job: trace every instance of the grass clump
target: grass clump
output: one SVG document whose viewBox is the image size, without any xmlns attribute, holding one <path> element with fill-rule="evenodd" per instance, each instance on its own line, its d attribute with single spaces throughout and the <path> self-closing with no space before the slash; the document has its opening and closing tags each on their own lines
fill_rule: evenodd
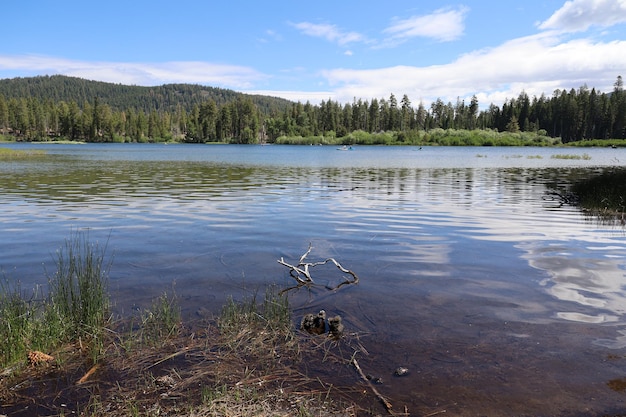
<svg viewBox="0 0 626 417">
<path fill-rule="evenodd" d="M 66 240 L 65 245 L 57 251 L 57 269 L 55 274 L 49 278 L 50 293 L 47 308 L 52 316 L 65 325 L 61 327 L 60 341 L 89 341 L 91 345 L 94 363 L 97 359 L 103 346 L 103 332 L 108 321 L 110 304 L 108 288 L 108 273 L 110 264 L 105 264 L 106 245 L 103 247 L 89 242 L 87 234 L 78 233 Z"/>
<path fill-rule="evenodd" d="M 152 302 L 151 308 L 143 311 L 141 317 L 141 330 L 142 332 L 141 339 L 149 344 L 154 345 L 160 343 L 164 340 L 176 335 L 179 331 L 181 327 L 181 312 L 175 294 L 169 295 L 165 292 Z"/>
<path fill-rule="evenodd" d="M 92 353 L 94 362 L 102 351 L 102 336 L 109 318 L 108 269 L 105 263 L 105 249 L 89 243 L 86 235 L 78 233 L 65 242 L 65 246 L 57 251 L 57 270 L 49 279 L 49 290 L 46 296 L 40 288 L 34 289 L 30 298 L 21 289 L 19 283 L 11 283 L 6 278 L 0 288 L 0 313 L 3 319 L 0 323 L 0 365 L 5 366 L 11 365 L 24 359 L 30 350 L 50 351 L 65 343 L 78 342 Z"/>
<path fill-rule="evenodd" d="M 258 363 L 264 367 L 271 367 L 275 365 L 275 359 L 295 359 L 298 355 L 298 345 L 293 328 L 288 300 L 286 296 L 278 293 L 274 287 L 269 287 L 266 292 L 263 301 L 259 304 L 256 293 L 250 298 L 238 303 L 231 298 L 223 308 L 217 325 L 224 342 L 224 346 L 233 351 L 251 358 L 256 358 Z"/>
</svg>

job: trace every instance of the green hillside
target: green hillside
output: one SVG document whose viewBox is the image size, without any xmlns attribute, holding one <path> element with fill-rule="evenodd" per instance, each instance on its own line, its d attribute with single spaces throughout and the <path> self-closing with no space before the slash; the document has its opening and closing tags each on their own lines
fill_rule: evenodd
<svg viewBox="0 0 626 417">
<path fill-rule="evenodd" d="M 211 99 L 219 106 L 235 101 L 239 97 L 249 97 L 261 113 L 268 114 L 274 111 L 281 112 L 293 105 L 290 101 L 280 98 L 257 95 L 249 95 L 226 89 L 189 84 L 170 84 L 152 87 L 134 86 L 88 80 L 60 75 L 20 78 L 0 79 L 0 93 L 5 99 L 18 98 L 33 98 L 44 101 L 58 102 L 62 101 L 69 102 L 73 101 L 81 105 L 86 102 L 92 102 L 96 96 L 101 104 L 107 104 L 114 110 L 122 110 L 131 109 L 148 113 L 153 110 L 175 112 L 180 105 L 187 112 L 191 111 L 195 105 L 199 105 Z"/>
</svg>

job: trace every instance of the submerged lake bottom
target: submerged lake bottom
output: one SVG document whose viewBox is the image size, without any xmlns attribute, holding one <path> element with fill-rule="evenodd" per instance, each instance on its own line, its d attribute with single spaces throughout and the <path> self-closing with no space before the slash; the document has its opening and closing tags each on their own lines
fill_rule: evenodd
<svg viewBox="0 0 626 417">
<path fill-rule="evenodd" d="M 347 276 L 331 263 L 310 269 L 316 285 L 287 292 L 297 326 L 303 314 L 323 311 L 343 317 L 347 344 L 364 347 L 357 356 L 362 369 L 381 383 L 375 386 L 399 411 L 405 408 L 413 415 L 490 416 L 585 416 L 626 415 L 626 275 L 626 233 L 621 225 L 604 223 L 561 198 L 573 184 L 626 166 L 626 150 L 593 149 L 356 147 L 347 153 L 329 147 L 136 145 L 11 145 L 16 148 L 44 148 L 49 156 L 43 160 L 3 162 L 0 166 L 0 268 L 9 280 L 20 281 L 23 289 L 46 284 L 45 274 L 54 271 L 54 252 L 74 230 L 87 230 L 91 241 L 105 242 L 112 259 L 110 286 L 117 315 L 146 307 L 164 291 L 177 293 L 185 316 L 190 322 L 205 314 L 218 314 L 230 295 L 239 300 L 264 291 L 267 286 L 292 287 L 296 283 L 279 259 L 295 264 L 311 245 L 307 260 L 314 262 L 332 257 L 359 276 L 359 283 L 334 289 Z M 353 368 L 329 363 L 316 370 L 342 387 L 361 384 Z M 370 393 L 355 399 L 380 408 Z M 408 370 L 405 376 L 394 375 L 398 366 Z"/>
</svg>

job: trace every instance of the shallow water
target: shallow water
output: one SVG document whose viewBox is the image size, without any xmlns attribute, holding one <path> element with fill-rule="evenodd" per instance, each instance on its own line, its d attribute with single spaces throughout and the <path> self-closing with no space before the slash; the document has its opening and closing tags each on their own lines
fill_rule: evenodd
<svg viewBox="0 0 626 417">
<path fill-rule="evenodd" d="M 276 262 L 281 257 L 294 264 L 312 243 L 311 261 L 333 257 L 360 276 L 360 283 L 332 292 L 323 287 L 341 283 L 343 275 L 333 266 L 315 267 L 313 277 L 320 287 L 289 293 L 296 317 L 321 309 L 344 316 L 347 332 L 357 336 L 370 355 L 360 354 L 361 366 L 384 381 L 378 388 L 399 410 L 405 406 L 415 415 L 446 410 L 446 415 L 599 415 L 626 411 L 626 394 L 615 389 L 617 380 L 626 377 L 625 274 L 626 234 L 622 226 L 606 225 L 545 194 L 550 190 L 564 191 L 571 182 L 626 165 L 626 150 L 604 149 L 356 147 L 353 151 L 338 151 L 333 147 L 148 145 L 11 145 L 15 148 L 45 148 L 51 156 L 47 162 L 1 162 L 0 171 L 0 265 L 8 279 L 21 281 L 23 289 L 46 283 L 45 271 L 54 272 L 54 252 L 74 230 L 89 229 L 90 240 L 106 242 L 113 259 L 110 282 L 118 313 L 149 304 L 151 299 L 173 286 L 183 302 L 184 313 L 191 317 L 199 310 L 218 312 L 229 294 L 240 299 L 269 284 L 293 285 L 287 269 Z M 404 378 L 393 377 L 393 370 L 404 365 L 411 371 Z M 581 159 L 552 158 L 562 154 L 579 155 Z"/>
</svg>

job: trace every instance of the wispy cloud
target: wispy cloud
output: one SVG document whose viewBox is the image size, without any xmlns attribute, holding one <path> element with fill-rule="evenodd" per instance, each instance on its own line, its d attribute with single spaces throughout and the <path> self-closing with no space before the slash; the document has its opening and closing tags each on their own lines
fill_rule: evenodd
<svg viewBox="0 0 626 417">
<path fill-rule="evenodd" d="M 462 36 L 464 31 L 464 20 L 469 8 L 461 6 L 455 9 L 447 8 L 439 9 L 430 14 L 425 15 L 413 16 L 409 18 L 397 20 L 382 32 L 389 36 L 388 42 L 393 42 L 404 41 L 411 38 L 418 37 L 430 38 L 443 42 L 456 40 Z"/>
<path fill-rule="evenodd" d="M 109 82 L 138 85 L 157 85 L 167 83 L 195 83 L 237 89 L 250 88 L 258 82 L 269 77 L 249 67 L 193 61 L 183 61 L 156 63 L 111 62 L 91 62 L 74 60 L 38 55 L 0 55 L 0 71 L 26 71 L 40 75 L 45 74 L 50 75 L 59 74 Z"/>
<path fill-rule="evenodd" d="M 568 1 L 545 21 L 538 24 L 539 29 L 549 30 L 547 29 L 569 32 L 576 32 L 585 31 L 592 26 L 608 27 L 618 23 L 626 22 L 626 0 L 574 0 Z"/>
<path fill-rule="evenodd" d="M 305 34 L 309 36 L 322 38 L 334 43 L 336 43 L 342 46 L 354 42 L 362 42 L 366 40 L 362 34 L 356 32 L 344 31 L 340 29 L 335 25 L 329 24 L 319 24 L 307 22 L 302 22 L 298 23 L 292 23 L 291 25 Z"/>
</svg>

